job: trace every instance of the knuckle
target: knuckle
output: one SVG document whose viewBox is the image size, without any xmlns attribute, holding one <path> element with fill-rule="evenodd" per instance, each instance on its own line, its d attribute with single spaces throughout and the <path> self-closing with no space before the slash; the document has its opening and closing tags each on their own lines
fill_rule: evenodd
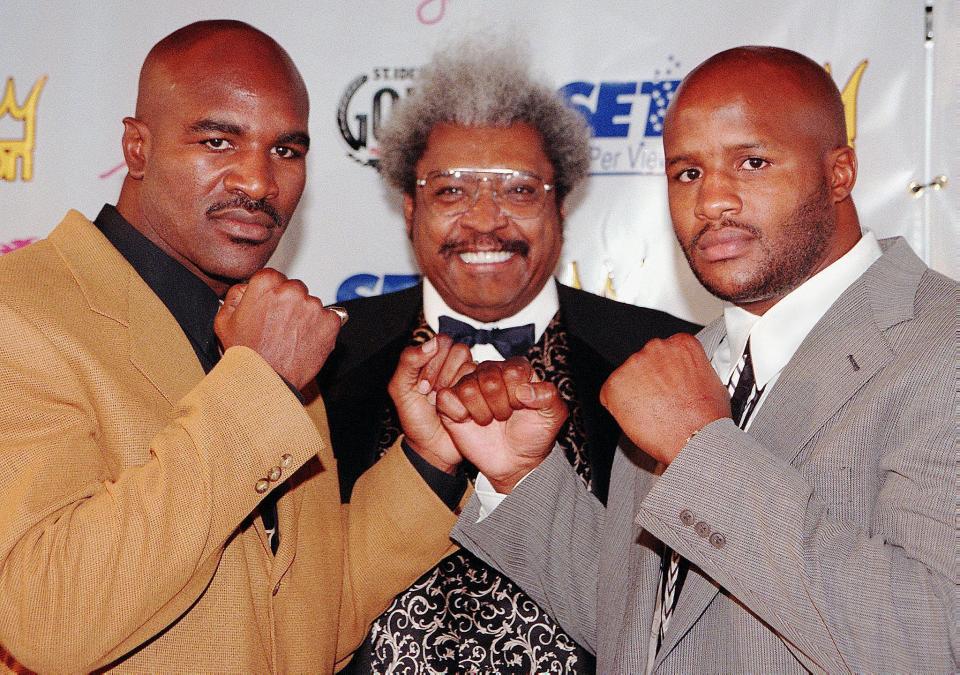
<svg viewBox="0 0 960 675">
<path fill-rule="evenodd" d="M 494 378 L 490 377 L 485 377 L 480 379 L 480 386 L 481 390 L 485 393 L 493 393 L 497 392 L 500 388 L 500 384 L 498 380 Z"/>
</svg>

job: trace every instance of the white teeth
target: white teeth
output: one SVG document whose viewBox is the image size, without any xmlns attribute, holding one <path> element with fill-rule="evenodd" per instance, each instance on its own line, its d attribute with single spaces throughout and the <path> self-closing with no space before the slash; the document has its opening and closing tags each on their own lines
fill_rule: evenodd
<svg viewBox="0 0 960 675">
<path fill-rule="evenodd" d="M 470 252 L 464 252 L 459 254 L 460 259 L 467 264 L 482 264 L 501 263 L 507 261 L 513 256 L 513 252 L 503 251 L 472 251 Z"/>
</svg>

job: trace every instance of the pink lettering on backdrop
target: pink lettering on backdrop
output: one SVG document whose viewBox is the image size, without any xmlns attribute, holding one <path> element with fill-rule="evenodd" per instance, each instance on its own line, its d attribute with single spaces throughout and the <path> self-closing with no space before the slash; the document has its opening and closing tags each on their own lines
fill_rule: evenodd
<svg viewBox="0 0 960 675">
<path fill-rule="evenodd" d="M 98 175 L 99 179 L 105 179 L 109 177 L 118 171 L 126 166 L 124 161 L 116 166 Z"/>
<path fill-rule="evenodd" d="M 24 247 L 37 240 L 35 236 L 22 239 L 17 239 L 4 243 L 0 243 L 0 255 L 3 255 Z"/>
<path fill-rule="evenodd" d="M 439 22 L 444 18 L 449 0 L 420 0 L 416 9 L 417 18 L 423 25 L 433 25 Z M 429 13 L 425 10 L 433 4 L 434 8 Z"/>
</svg>

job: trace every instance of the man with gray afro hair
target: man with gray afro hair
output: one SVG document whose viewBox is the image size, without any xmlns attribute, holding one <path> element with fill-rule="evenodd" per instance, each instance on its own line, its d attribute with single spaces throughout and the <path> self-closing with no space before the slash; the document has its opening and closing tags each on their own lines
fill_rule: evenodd
<svg viewBox="0 0 960 675">
<path fill-rule="evenodd" d="M 489 45 L 475 39 L 439 52 L 428 65 L 421 69 L 415 92 L 400 105 L 390 119 L 380 138 L 380 171 L 389 184 L 410 195 L 415 191 L 416 165 L 425 151 L 429 134 L 437 123 L 452 123 L 473 127 L 507 127 L 518 122 L 527 124 L 536 129 L 542 139 L 544 151 L 553 167 L 557 196 L 561 201 L 588 174 L 590 160 L 587 125 L 580 115 L 566 106 L 550 87 L 533 79 L 524 67 L 530 57 L 518 45 L 504 45 L 491 51 Z"/>
<path fill-rule="evenodd" d="M 532 80 L 523 66 L 530 60 L 516 47 L 493 48 L 475 39 L 440 52 L 422 70 L 413 95 L 399 103 L 380 138 L 383 177 L 402 192 L 406 228 L 424 281 L 411 289 L 345 303 L 351 317 L 339 335 L 337 348 L 320 375 L 345 500 L 349 497 L 354 480 L 398 440 L 401 419 L 388 395 L 388 381 L 403 351 L 442 332 L 469 346 L 474 361 L 527 357 L 541 380 L 556 384 L 571 414 L 557 440 L 585 484 L 602 500 L 606 497 L 610 466 L 620 429 L 598 403 L 598 390 L 608 375 L 648 340 L 695 327 L 662 312 L 619 303 L 555 283 L 553 277 L 562 247 L 566 195 L 585 177 L 589 165 L 587 124 L 546 85 Z M 517 586 L 468 552 L 462 550 L 448 557 L 399 596 L 376 622 L 350 667 L 354 673 L 419 672 L 594 672 L 594 660 Z M 449 476 L 453 495 L 466 478 L 438 456 L 430 460 L 440 476 Z M 417 445 L 408 434 L 403 445 Z"/>
</svg>

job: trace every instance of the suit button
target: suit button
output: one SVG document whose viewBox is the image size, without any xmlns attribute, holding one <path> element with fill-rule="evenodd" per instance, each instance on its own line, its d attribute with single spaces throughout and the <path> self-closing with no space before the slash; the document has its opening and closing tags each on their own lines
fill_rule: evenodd
<svg viewBox="0 0 960 675">
<path fill-rule="evenodd" d="M 715 531 L 709 538 L 710 544 L 719 549 L 725 546 L 726 542 L 725 536 L 721 533 Z"/>
<path fill-rule="evenodd" d="M 294 457 L 290 454 L 283 454 L 281 457 L 281 466 L 284 468 L 288 468 L 293 465 Z"/>
<path fill-rule="evenodd" d="M 711 530 L 710 526 L 704 521 L 698 521 L 694 527 L 696 533 L 701 537 L 706 538 L 710 536 Z"/>
<path fill-rule="evenodd" d="M 263 494 L 267 492 L 269 488 L 269 482 L 265 479 L 260 479 L 255 485 L 255 491 L 259 494 Z"/>
<path fill-rule="evenodd" d="M 278 466 L 274 466 L 268 471 L 267 479 L 272 482 L 276 482 L 280 478 L 282 474 L 282 469 Z"/>
<path fill-rule="evenodd" d="M 275 596 L 277 595 L 280 589 L 280 582 L 278 582 L 274 587 L 272 591 L 272 595 Z"/>
<path fill-rule="evenodd" d="M 684 525 L 689 526 L 693 524 L 695 520 L 694 514 L 688 509 L 682 509 L 679 515 L 681 521 Z"/>
</svg>

